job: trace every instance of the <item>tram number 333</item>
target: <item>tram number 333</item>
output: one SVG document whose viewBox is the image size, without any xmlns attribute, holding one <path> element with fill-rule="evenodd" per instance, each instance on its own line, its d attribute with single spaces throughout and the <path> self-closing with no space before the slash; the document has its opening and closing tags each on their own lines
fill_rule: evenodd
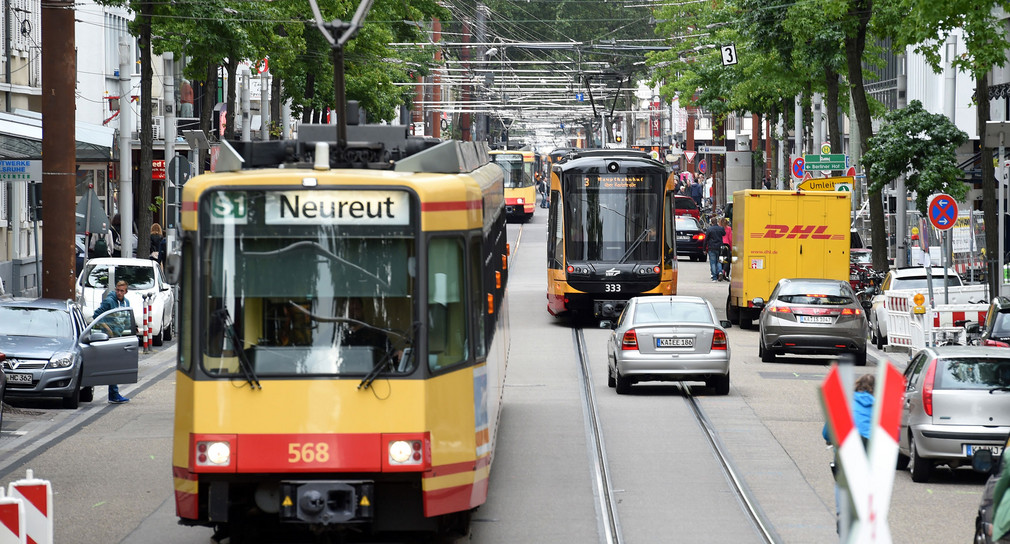
<svg viewBox="0 0 1010 544">
<path fill-rule="evenodd" d="M 311 463 L 315 462 L 324 463 L 329 461 L 330 455 L 328 443 L 323 442 L 321 443 L 288 443 L 288 462 L 293 464 L 302 463 Z"/>
<path fill-rule="evenodd" d="M 620 284 L 609 283 L 604 285 L 604 291 L 607 292 L 620 292 L 621 290 L 621 284 Z"/>
</svg>

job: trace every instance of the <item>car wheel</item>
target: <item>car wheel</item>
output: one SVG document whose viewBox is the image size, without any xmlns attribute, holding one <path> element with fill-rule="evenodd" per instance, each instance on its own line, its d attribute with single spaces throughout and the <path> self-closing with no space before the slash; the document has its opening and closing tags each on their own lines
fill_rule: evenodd
<svg viewBox="0 0 1010 544">
<path fill-rule="evenodd" d="M 153 335 L 151 341 L 152 345 L 157 346 L 162 346 L 164 342 L 164 329 L 157 334 L 158 335 Z"/>
<path fill-rule="evenodd" d="M 752 317 L 742 310 L 738 310 L 739 318 L 738 316 L 739 326 L 743 329 L 751 329 L 753 325 Z"/>
<path fill-rule="evenodd" d="M 878 350 L 883 350 L 885 341 L 884 337 L 879 329 L 879 324 L 876 328 L 875 337 L 875 345 Z"/>
<path fill-rule="evenodd" d="M 855 354 L 855 366 L 865 366 L 867 362 L 867 355 L 865 347 L 861 352 Z"/>
<path fill-rule="evenodd" d="M 615 382 L 615 385 L 617 394 L 622 395 L 630 393 L 631 384 L 631 380 L 621 375 L 619 371 L 617 371 Z"/>
<path fill-rule="evenodd" d="M 759 355 L 762 361 L 770 363 L 775 362 L 776 358 L 775 353 L 769 350 L 764 348 L 763 340 L 759 338 Z"/>
<path fill-rule="evenodd" d="M 80 396 L 80 401 L 85 402 L 92 402 L 94 398 L 94 387 L 85 387 L 81 389 Z"/>
<path fill-rule="evenodd" d="M 910 461 L 909 466 L 912 481 L 919 483 L 928 482 L 931 469 L 931 461 L 923 458 L 918 455 L 914 437 L 909 436 L 910 448 Z"/>
<path fill-rule="evenodd" d="M 608 387 L 612 388 L 616 387 L 616 380 L 614 376 L 613 370 L 609 367 L 609 363 L 608 366 Z"/>
<path fill-rule="evenodd" d="M 80 374 L 71 393 L 67 396 L 62 398 L 62 406 L 66 409 L 78 409 L 81 395 L 80 381 L 81 377 Z"/>
<path fill-rule="evenodd" d="M 907 468 L 910 460 L 910 458 L 899 451 L 897 457 L 896 466 L 896 470 L 903 470 Z"/>
<path fill-rule="evenodd" d="M 165 341 L 169 341 L 173 338 L 172 331 L 172 327 L 170 324 L 169 326 L 165 326 L 164 330 L 162 332 L 163 340 Z"/>
<path fill-rule="evenodd" d="M 728 373 L 725 375 L 715 376 L 706 381 L 706 386 L 713 388 L 716 395 L 726 395 L 729 393 L 730 379 L 730 374 Z"/>
</svg>

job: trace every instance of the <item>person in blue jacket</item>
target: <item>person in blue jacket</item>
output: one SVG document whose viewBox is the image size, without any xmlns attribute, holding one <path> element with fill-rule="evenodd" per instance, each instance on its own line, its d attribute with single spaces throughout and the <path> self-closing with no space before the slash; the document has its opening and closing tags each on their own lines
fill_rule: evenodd
<svg viewBox="0 0 1010 544">
<path fill-rule="evenodd" d="M 125 297 L 128 290 L 128 282 L 121 280 L 116 283 L 115 290 L 106 295 L 101 304 L 93 314 L 93 318 L 97 318 L 106 311 L 121 307 L 129 307 L 129 302 Z M 109 385 L 108 399 L 110 403 L 117 404 L 128 402 L 130 399 L 123 396 L 119 393 L 118 385 Z"/>
<path fill-rule="evenodd" d="M 853 422 L 866 447 L 868 443 L 872 428 L 872 419 L 873 415 L 875 378 L 873 374 L 868 373 L 856 379 L 852 401 L 852 410 Z M 838 462 L 836 449 L 836 458 L 832 470 L 836 479 L 835 488 L 836 510 L 836 520 L 840 514 L 840 489 L 837 483 L 837 476 L 836 472 Z M 826 423 L 822 430 L 822 437 L 828 444 L 832 443 Z M 838 437 L 840 441 L 845 437 Z"/>
</svg>

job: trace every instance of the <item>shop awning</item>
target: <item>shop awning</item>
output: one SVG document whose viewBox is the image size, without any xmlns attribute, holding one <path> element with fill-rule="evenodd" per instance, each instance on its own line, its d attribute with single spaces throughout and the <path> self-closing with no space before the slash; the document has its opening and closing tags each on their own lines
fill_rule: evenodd
<svg viewBox="0 0 1010 544">
<path fill-rule="evenodd" d="M 33 159 L 37 160 L 42 158 L 42 119 L 39 113 L 19 110 L 14 114 L 0 112 L 0 159 Z M 116 131 L 110 128 L 78 121 L 75 125 L 76 162 L 104 162 L 113 160 L 113 151 Z"/>
</svg>

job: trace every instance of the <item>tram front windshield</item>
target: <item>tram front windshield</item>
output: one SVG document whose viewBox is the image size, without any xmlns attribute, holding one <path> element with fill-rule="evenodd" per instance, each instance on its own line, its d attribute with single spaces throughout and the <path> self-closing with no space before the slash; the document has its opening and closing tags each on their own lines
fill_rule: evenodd
<svg viewBox="0 0 1010 544">
<path fill-rule="evenodd" d="M 654 174 L 601 174 L 577 172 L 565 174 L 564 191 L 566 242 L 566 256 L 569 261 L 638 262 L 658 262 L 660 258 L 659 227 L 660 199 L 654 187 L 661 186 L 662 178 Z"/>
<path fill-rule="evenodd" d="M 202 363 L 207 373 L 224 377 L 247 376 L 250 371 L 259 379 L 272 376 L 337 375 L 364 375 L 380 365 L 386 372 L 411 372 L 411 352 L 416 262 L 408 192 L 385 190 L 316 190 L 262 191 L 212 191 L 200 201 L 201 243 L 198 312 L 203 323 L 201 343 Z"/>
<path fill-rule="evenodd" d="M 522 154 L 517 153 L 509 154 L 492 154 L 492 160 L 504 170 L 504 188 L 511 189 L 531 187 L 534 185 L 533 174 L 533 168 L 534 166 L 532 162 L 524 162 Z"/>
</svg>

